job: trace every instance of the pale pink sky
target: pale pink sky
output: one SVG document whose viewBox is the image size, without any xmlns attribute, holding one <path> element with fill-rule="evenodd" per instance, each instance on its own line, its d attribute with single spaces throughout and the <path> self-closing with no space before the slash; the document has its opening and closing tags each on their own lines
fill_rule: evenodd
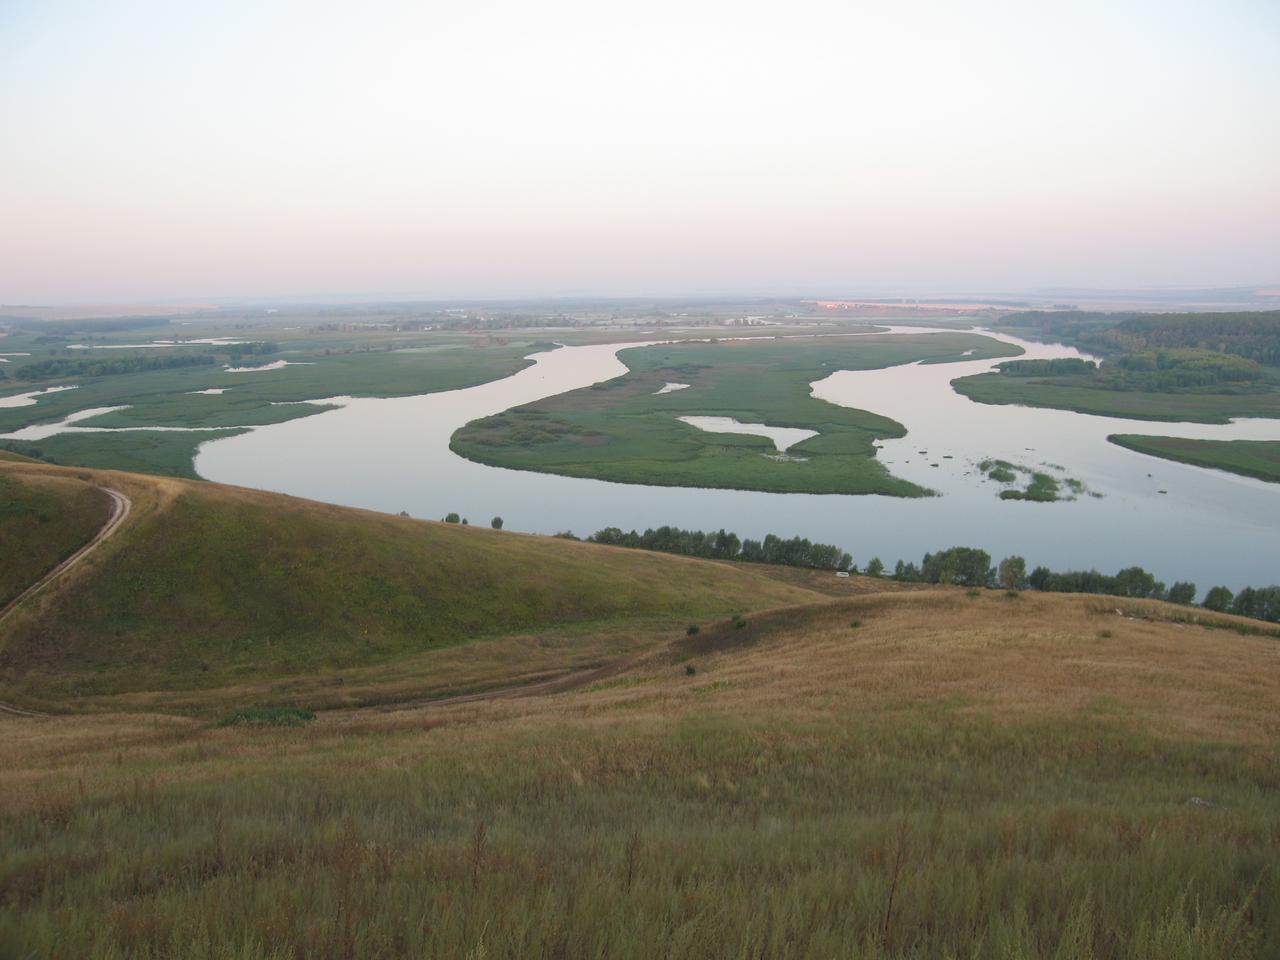
<svg viewBox="0 0 1280 960">
<path fill-rule="evenodd" d="M 1280 11 L 1275 2 L 933 3 L 570 2 L 102 4 L 12 1 L 0 5 L 0 303 L 398 293 L 425 296 L 498 296 L 572 293 L 835 292 L 860 288 L 1215 285 L 1275 282 L 1280 276 Z"/>
</svg>

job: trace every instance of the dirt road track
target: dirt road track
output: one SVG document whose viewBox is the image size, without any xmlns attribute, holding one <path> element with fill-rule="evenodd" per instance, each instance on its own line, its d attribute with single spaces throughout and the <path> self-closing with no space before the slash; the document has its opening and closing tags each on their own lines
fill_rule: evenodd
<svg viewBox="0 0 1280 960">
<path fill-rule="evenodd" d="M 103 487 L 112 503 L 112 512 L 106 522 L 90 541 L 30 586 L 0 610 L 0 626 L 26 600 L 90 555 L 97 547 L 115 532 L 127 517 L 132 507 L 132 501 L 120 491 Z M 43 717 L 49 715 L 0 702 L 0 713 L 26 717 Z"/>
</svg>

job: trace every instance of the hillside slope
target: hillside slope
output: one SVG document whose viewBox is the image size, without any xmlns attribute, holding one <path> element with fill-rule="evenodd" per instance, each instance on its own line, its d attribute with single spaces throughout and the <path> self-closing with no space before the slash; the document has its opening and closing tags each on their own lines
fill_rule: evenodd
<svg viewBox="0 0 1280 960">
<path fill-rule="evenodd" d="M 540 630 L 580 630 L 626 622 L 632 630 L 814 599 L 813 592 L 729 565 L 384 515 L 214 484 L 7 462 L 0 464 L 0 478 L 27 483 L 105 483 L 119 487 L 135 500 L 133 517 L 78 573 L 21 607 L 0 630 L 0 689 L 49 703 L 81 696 L 202 688 L 381 664 L 434 651 L 471 639 Z"/>
<path fill-rule="evenodd" d="M 835 599 L 713 624 L 650 650 L 624 671 L 563 695 L 322 713 L 308 729 L 221 728 L 183 718 L 121 715 L 11 721 L 0 743 L 0 938 L 16 956 L 608 957 L 692 960 L 721 957 L 1005 958 L 1013 960 L 1268 960 L 1280 954 L 1280 641 L 1172 621 L 1188 612 L 1157 602 L 938 589 Z"/>
<path fill-rule="evenodd" d="M 32 472 L 5 471 L 2 465 L 22 463 L 17 457 L 0 460 L 0 612 L 15 597 L 61 561 L 91 539 L 108 516 L 108 499 L 99 489 L 72 476 L 53 476 Z"/>
</svg>

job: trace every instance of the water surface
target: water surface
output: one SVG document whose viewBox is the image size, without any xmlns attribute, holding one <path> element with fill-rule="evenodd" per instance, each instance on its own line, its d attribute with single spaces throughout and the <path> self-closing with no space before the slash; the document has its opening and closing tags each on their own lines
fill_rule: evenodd
<svg viewBox="0 0 1280 960">
<path fill-rule="evenodd" d="M 1140 423 L 1053 410 L 976 404 L 950 389 L 952 378 L 988 371 L 999 361 L 966 361 L 836 373 L 814 385 L 816 396 L 894 417 L 910 430 L 907 439 L 884 442 L 880 455 L 891 472 L 941 493 L 925 500 L 869 496 L 782 494 L 622 484 L 491 467 L 467 461 L 447 449 L 451 433 L 471 420 L 626 373 L 617 353 L 643 344 L 608 344 L 563 348 L 533 355 L 534 365 L 500 381 L 445 393 L 386 399 L 335 398 L 341 408 L 202 444 L 194 466 L 202 477 L 332 502 L 437 519 L 454 510 L 478 523 L 500 514 L 508 529 L 547 533 L 570 530 L 582 535 L 612 524 L 629 529 L 669 524 L 698 529 L 730 529 L 745 537 L 800 535 L 848 548 L 860 564 L 877 555 L 889 563 L 953 545 L 981 546 L 998 559 L 1013 552 L 1058 569 L 1095 567 L 1108 572 L 1137 563 L 1166 580 L 1190 579 L 1205 587 L 1280 582 L 1280 485 L 1144 456 L 1106 443 L 1107 433 L 1128 432 L 1214 438 L 1280 438 L 1280 422 L 1248 419 L 1228 425 Z M 1050 504 L 998 500 L 998 486 L 977 474 L 976 461 L 992 456 L 1031 466 L 1056 464 L 1103 496 Z M 997 337 L 1021 345 L 1029 358 L 1080 355 L 1072 349 Z M 899 335 L 933 333 L 896 327 Z"/>
</svg>

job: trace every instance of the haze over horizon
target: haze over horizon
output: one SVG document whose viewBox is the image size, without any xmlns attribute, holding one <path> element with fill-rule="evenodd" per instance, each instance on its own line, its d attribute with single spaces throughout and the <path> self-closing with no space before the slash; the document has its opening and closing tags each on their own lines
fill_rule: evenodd
<svg viewBox="0 0 1280 960">
<path fill-rule="evenodd" d="M 414 3 L 221 5 L 20 3 L 0 7 L 0 120 L 7 136 L 0 180 L 0 303 L 271 297 L 411 291 L 426 298 L 590 294 L 699 295 L 729 290 L 832 293 L 860 289 L 1030 290 L 1035 288 L 1240 286 L 1280 280 L 1280 7 L 1273 3 L 1086 3 L 1051 12 L 1039 5 L 800 3 L 652 3 L 637 7 L 560 0 L 429 7 Z"/>
</svg>

